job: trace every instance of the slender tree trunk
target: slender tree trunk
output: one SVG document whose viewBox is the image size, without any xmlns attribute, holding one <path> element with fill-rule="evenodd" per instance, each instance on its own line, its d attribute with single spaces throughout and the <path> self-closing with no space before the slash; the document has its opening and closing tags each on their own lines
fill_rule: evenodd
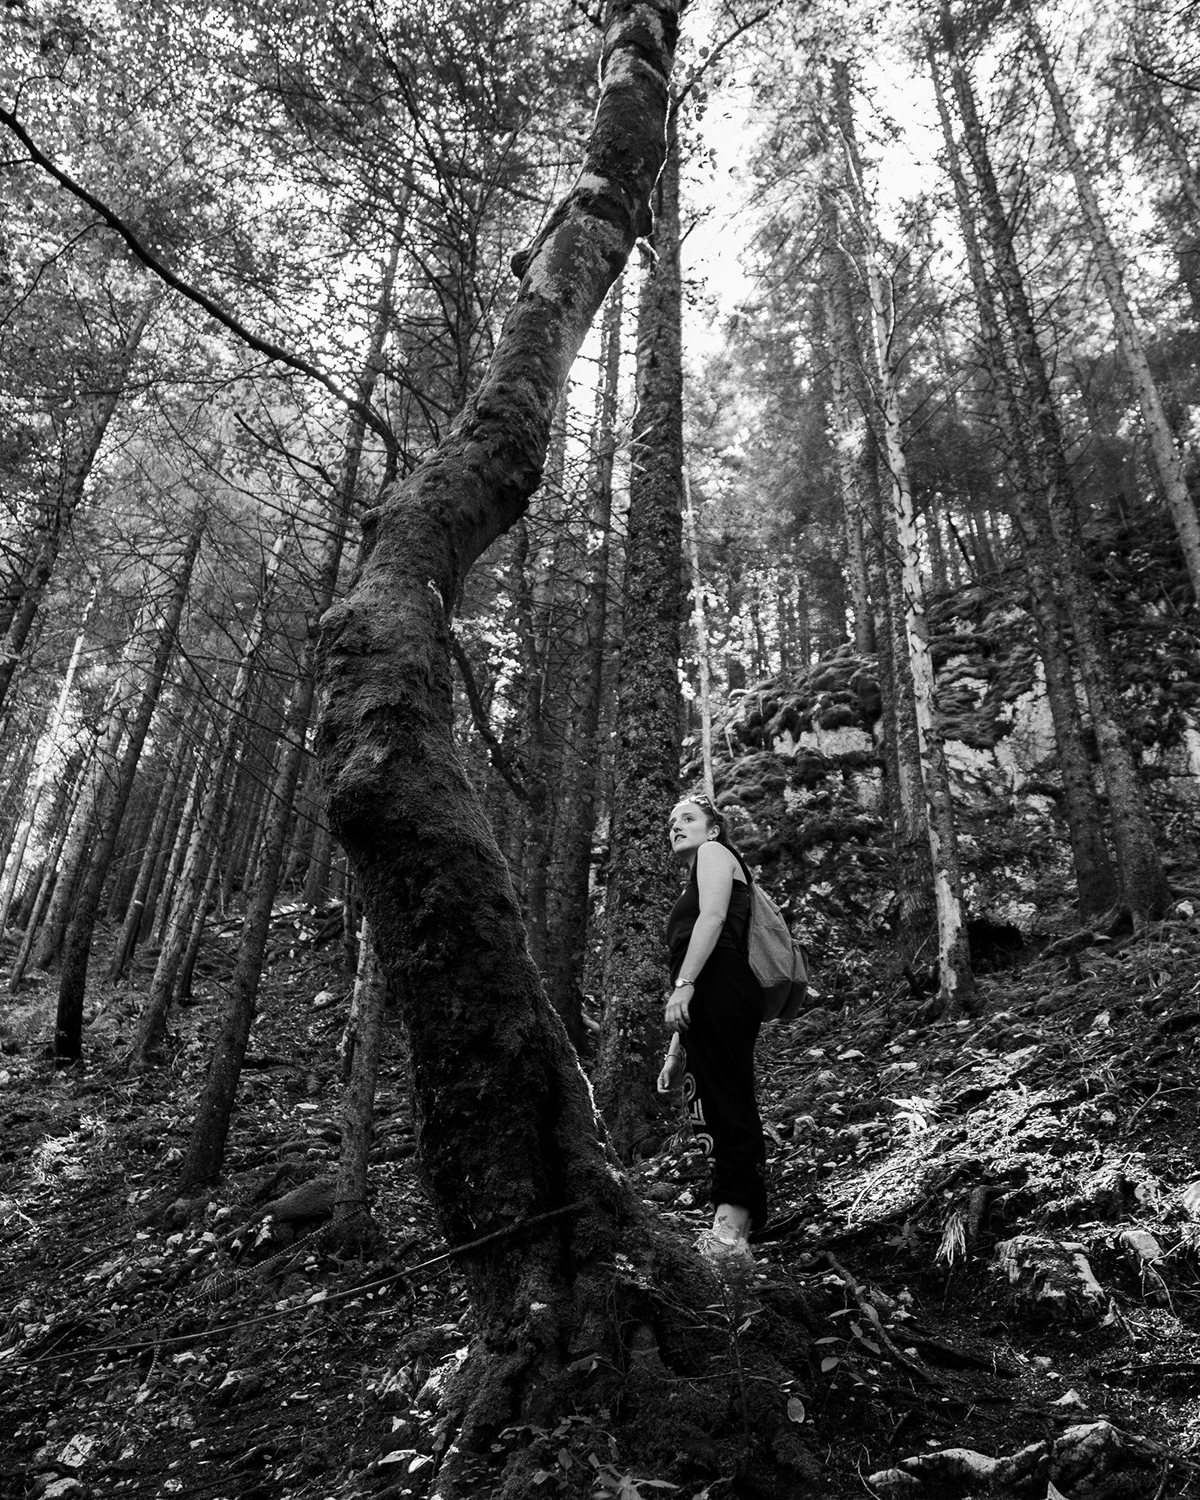
<svg viewBox="0 0 1200 1500">
<path fill-rule="evenodd" d="M 315 831 L 302 898 L 304 905 L 315 910 L 324 906 L 329 898 L 333 848 L 331 831 L 325 822 L 320 822 Z"/>
<path fill-rule="evenodd" d="M 550 998 L 578 1052 L 583 1048 L 582 987 L 589 912 L 589 887 L 599 788 L 598 744 L 607 639 L 611 518 L 624 282 L 622 275 L 611 290 L 602 325 L 601 377 L 595 410 L 595 451 L 589 474 L 589 531 L 578 678 L 571 704 L 571 725 L 563 763 L 553 865 L 555 876 L 548 895 L 548 970 L 546 978 Z"/>
<path fill-rule="evenodd" d="M 949 60 L 954 91 L 964 129 L 964 143 L 973 166 L 982 214 L 982 222 L 1005 307 L 1025 399 L 1023 418 L 1030 434 L 1029 448 L 1038 490 L 1046 495 L 1063 600 L 1074 632 L 1079 671 L 1085 689 L 1108 794 L 1114 846 L 1123 901 L 1139 920 L 1163 914 L 1169 904 L 1170 896 L 1116 693 L 1107 642 L 1097 617 L 1085 569 L 1082 543 L 1057 406 L 1015 248 L 1014 232 L 1000 194 L 975 105 L 974 93 L 958 52 L 949 7 L 942 8 L 942 41 Z"/>
<path fill-rule="evenodd" d="M 90 755 L 81 758 L 75 775 L 62 799 L 61 815 L 51 840 L 49 852 L 42 868 L 29 910 L 21 943 L 9 977 L 9 988 L 14 994 L 18 991 L 29 963 L 46 907 L 52 896 L 63 847 L 68 836 L 77 804 L 87 784 L 90 767 Z"/>
<path fill-rule="evenodd" d="M 79 888 L 91 845 L 98 834 L 109 791 L 117 776 L 117 755 L 125 735 L 127 702 L 134 680 L 134 654 L 139 647 L 140 623 L 126 647 L 122 669 L 107 698 L 103 718 L 106 729 L 98 733 L 91 761 L 88 783 L 76 805 L 73 821 L 57 865 L 55 888 L 37 940 L 35 963 L 42 968 L 51 968 L 60 957 L 76 894 Z"/>
<path fill-rule="evenodd" d="M 1010 496 L 1025 568 L 1053 722 L 1081 915 L 1089 919 L 1112 907 L 1119 891 L 1104 841 L 1101 812 L 1083 739 L 1083 730 L 1053 574 L 1054 546 L 1048 523 L 1047 495 L 1037 493 L 1036 478 L 1028 459 L 1028 447 L 991 285 L 976 232 L 974 210 L 945 98 L 935 48 L 930 44 L 928 57 L 979 318 L 982 357 L 994 399 L 997 419 L 1010 470 Z"/>
<path fill-rule="evenodd" d="M 155 808 L 120 935 L 114 949 L 106 977 L 109 983 L 115 983 L 122 978 L 131 959 L 143 928 L 147 902 L 156 872 L 161 873 L 161 863 L 168 847 L 168 830 L 181 811 L 180 802 L 184 787 L 184 767 L 188 746 L 187 736 L 180 734 L 177 738 Z"/>
<path fill-rule="evenodd" d="M 215 862 L 219 851 L 212 844 L 213 833 L 225 820 L 224 814 L 239 767 L 243 737 L 240 719 L 249 691 L 254 666 L 265 631 L 267 613 L 273 598 L 287 537 L 282 531 L 272 550 L 255 613 L 247 631 L 228 705 L 225 739 L 192 836 L 171 905 L 170 918 L 151 985 L 143 1003 L 130 1063 L 136 1068 L 148 1068 L 157 1057 L 165 1034 L 167 1016 L 192 933 L 192 925 L 199 904 L 201 923 L 210 892 L 206 856 Z"/>
<path fill-rule="evenodd" d="M 902 560 L 908 668 L 912 676 L 923 786 L 928 810 L 928 832 L 939 933 L 939 998 L 947 1019 L 973 1008 L 973 980 L 970 968 L 954 813 L 942 735 L 936 716 L 936 695 L 918 557 L 918 545 L 903 437 L 896 372 L 891 362 L 894 334 L 872 245 L 866 245 L 867 277 L 875 319 L 876 346 L 886 455 L 892 478 L 892 521 Z"/>
<path fill-rule="evenodd" d="M 127 334 L 122 348 L 114 359 L 106 388 L 92 393 L 80 414 L 80 429 L 74 446 L 67 456 L 59 488 L 47 508 L 45 522 L 21 588 L 21 595 L 0 642 L 0 705 L 4 702 L 16 667 L 24 651 L 63 543 L 68 535 L 101 444 L 122 393 L 144 333 L 158 299 L 157 292 L 144 303 Z"/>
<path fill-rule="evenodd" d="M 919 549 L 904 440 L 900 398 L 895 285 L 885 288 L 874 228 L 851 133 L 843 130 L 852 196 L 856 201 L 864 273 L 871 306 L 877 398 L 886 460 L 892 479 L 891 521 L 901 558 L 907 659 L 913 687 L 939 935 L 939 1000 L 944 1016 L 956 1017 L 964 1010 L 974 1010 L 974 984 L 970 965 L 956 827 L 942 733 L 936 716 L 936 695 L 919 561 Z M 840 109 L 848 115 L 848 79 L 843 67 L 836 76 Z"/>
<path fill-rule="evenodd" d="M 335 1222 L 360 1220 L 367 1212 L 368 1159 L 372 1135 L 372 1122 L 383 1027 L 383 1011 L 387 988 L 386 978 L 370 935 L 369 923 L 364 922 L 359 945 L 359 962 L 352 1005 L 352 1037 L 345 1049 L 344 1070 L 346 1085 L 342 1102 L 340 1152 L 334 1211 Z"/>
<path fill-rule="evenodd" d="M 908 666 L 903 578 L 894 532 L 885 513 L 876 443 L 868 419 L 876 406 L 863 374 L 870 361 L 856 319 L 848 250 L 842 243 L 845 232 L 835 198 L 825 197 L 824 216 L 827 326 L 840 399 L 846 403 L 837 421 L 843 492 L 858 498 L 858 515 L 869 517 L 873 532 L 878 616 L 873 620 L 882 698 L 888 802 L 891 815 L 899 910 L 897 928 L 901 959 L 911 963 L 934 935 L 937 917 L 927 809 L 923 783 L 913 678 Z M 838 123 L 845 143 L 855 152 L 852 114 L 844 109 Z M 849 98 L 847 79 L 835 92 L 835 101 Z"/>
<path fill-rule="evenodd" d="M 297 683 L 284 717 L 281 747 L 269 800 L 270 813 L 254 885 L 249 895 L 234 970 L 225 992 L 205 1088 L 199 1102 L 188 1151 L 181 1173 L 181 1191 L 186 1193 L 217 1178 L 222 1163 L 234 1101 L 255 1012 L 265 952 L 302 765 L 316 685 L 320 620 L 333 602 L 361 464 L 365 422 L 359 412 L 352 415 L 338 491 L 333 502 L 320 568 L 317 577 Z M 374 394 L 384 342 L 390 322 L 399 243 L 397 238 L 384 274 L 369 353 L 355 393 L 364 409 Z"/>
<path fill-rule="evenodd" d="M 1090 235 L 1093 252 L 1110 307 L 1121 350 L 1139 400 L 1153 464 L 1170 509 L 1196 599 L 1200 601 L 1200 517 L 1188 491 L 1181 452 L 1171 428 L 1158 386 L 1150 369 L 1142 334 L 1125 289 L 1122 260 L 1113 242 L 1038 24 L 1027 0 L 1018 0 L 1028 37 L 1042 77 Z"/>
<path fill-rule="evenodd" d="M 701 721 L 701 745 L 705 792 L 711 798 L 715 797 L 712 745 L 712 719 L 708 638 L 703 583 L 700 567 L 696 520 L 693 506 L 689 473 L 685 465 L 682 475 L 685 499 L 685 516 L 688 553 L 693 599 L 693 616 L 699 677 Z"/>
<path fill-rule="evenodd" d="M 87 621 L 97 597 L 98 583 L 93 585 L 58 697 L 49 718 L 43 739 L 46 746 L 46 752 L 37 766 L 20 834 L 9 854 L 8 871 L 0 901 L 0 937 L 3 936 L 29 838 L 35 825 L 48 774 L 49 759 L 61 728 L 85 641 Z"/>
<path fill-rule="evenodd" d="M 557 1217 L 461 1256 L 478 1330 L 470 1357 L 447 1392 L 456 1434 L 437 1475 L 441 1500 L 480 1494 L 478 1463 L 490 1463 L 499 1426 L 564 1407 L 574 1377 L 566 1368 L 591 1348 L 626 1364 L 612 1313 L 620 1223 L 637 1210 L 600 1143 L 587 1084 L 529 958 L 511 882 L 453 746 L 449 613 L 470 563 L 522 513 L 538 480 L 558 395 L 592 318 L 647 220 L 644 207 L 661 162 L 666 83 L 678 23 L 675 4 L 642 2 L 609 10 L 602 93 L 582 174 L 532 247 L 513 262 L 523 280 L 481 386 L 439 448 L 388 496 L 378 512 L 371 549 L 350 597 L 327 616 L 326 681 L 320 748 L 333 824 L 352 859 L 384 967 L 399 998 L 411 1044 L 420 1169 L 450 1244 L 465 1243 L 534 1214 Z"/>
<path fill-rule="evenodd" d="M 198 520 L 194 524 L 178 568 L 174 589 L 167 604 L 154 653 L 136 710 L 129 724 L 125 744 L 109 797 L 106 801 L 73 910 L 64 945 L 53 1050 L 59 1063 L 76 1061 L 82 1056 L 82 1025 L 88 965 L 101 896 L 147 734 L 159 700 L 203 533 L 203 522 Z"/>
<path fill-rule="evenodd" d="M 683 435 L 682 430 L 681 297 L 679 261 L 679 144 L 672 114 L 666 164 L 655 191 L 655 263 L 646 273 L 638 312 L 637 407 L 632 440 L 629 514 L 627 528 L 622 646 L 617 692 L 611 857 L 606 899 L 602 1028 L 594 1083 L 597 1100 L 615 1150 L 626 1161 L 661 1129 L 662 1109 L 655 1086 L 662 1040 L 662 1004 L 666 975 L 662 928 L 678 879 L 665 832 L 665 818 L 679 795 L 680 729 L 678 668 L 683 602 L 681 595 Z"/>
</svg>

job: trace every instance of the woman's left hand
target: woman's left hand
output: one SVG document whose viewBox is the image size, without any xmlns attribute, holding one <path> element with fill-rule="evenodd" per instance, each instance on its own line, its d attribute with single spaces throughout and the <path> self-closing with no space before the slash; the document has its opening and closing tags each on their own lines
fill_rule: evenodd
<svg viewBox="0 0 1200 1500">
<path fill-rule="evenodd" d="M 694 993 L 694 985 L 676 986 L 668 996 L 665 1012 L 665 1023 L 669 1029 L 683 1031 L 687 1029 L 689 1022 L 689 1005 Z"/>
</svg>

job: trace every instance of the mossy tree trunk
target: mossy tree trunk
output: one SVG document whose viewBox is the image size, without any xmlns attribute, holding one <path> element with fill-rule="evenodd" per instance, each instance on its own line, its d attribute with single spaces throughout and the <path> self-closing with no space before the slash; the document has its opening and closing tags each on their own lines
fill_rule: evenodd
<svg viewBox="0 0 1200 1500">
<path fill-rule="evenodd" d="M 683 459 L 678 137 L 672 120 L 665 166 L 655 196 L 655 259 L 642 284 L 637 338 L 637 406 L 631 451 L 630 501 L 627 528 L 622 639 L 616 702 L 612 839 L 605 911 L 602 1024 L 595 1082 L 597 1100 L 616 1151 L 627 1161 L 639 1148 L 656 1143 L 664 1113 L 655 1088 L 662 1046 L 662 1007 L 667 978 L 663 929 L 679 880 L 666 835 L 666 817 L 680 793 L 680 693 L 678 675 L 683 611 L 682 556 Z"/>
<path fill-rule="evenodd" d="M 582 174 L 532 246 L 514 260 L 521 284 L 480 387 L 440 446 L 369 517 L 369 551 L 350 597 L 327 616 L 323 714 L 318 742 L 333 827 L 351 856 L 380 957 L 398 997 L 409 1038 L 421 1172 L 448 1241 L 462 1245 L 536 1215 L 558 1213 L 521 1236 L 494 1240 L 461 1258 L 476 1320 L 472 1354 L 447 1395 L 456 1419 L 434 1486 L 444 1500 L 502 1485 L 504 1495 L 528 1494 L 532 1477 L 515 1454 L 502 1481 L 507 1451 L 492 1452 L 499 1431 L 513 1421 L 557 1415 L 582 1398 L 592 1355 L 624 1361 L 612 1301 L 621 1226 L 636 1209 L 605 1151 L 586 1081 L 532 964 L 508 871 L 454 748 L 449 616 L 466 571 L 484 548 L 522 515 L 539 478 L 558 395 L 593 317 L 647 222 L 646 205 L 662 161 L 667 82 L 678 22 L 675 0 L 645 0 L 611 7 L 605 36 L 601 98 Z"/>
</svg>

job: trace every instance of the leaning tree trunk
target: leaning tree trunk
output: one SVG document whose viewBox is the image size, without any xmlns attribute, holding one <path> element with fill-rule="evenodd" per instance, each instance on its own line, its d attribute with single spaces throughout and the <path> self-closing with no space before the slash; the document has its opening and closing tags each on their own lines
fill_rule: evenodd
<svg viewBox="0 0 1200 1500">
<path fill-rule="evenodd" d="M 1122 354 L 1138 396 L 1154 468 L 1168 502 L 1196 600 L 1200 600 L 1200 516 L 1190 495 L 1184 471 L 1183 456 L 1169 422 L 1158 386 L 1150 368 L 1143 337 L 1125 288 L 1122 260 L 1113 242 L 1038 24 L 1026 0 L 1018 0 L 1018 8 L 1023 12 L 1026 31 L 1045 87 L 1090 235 L 1095 262 L 1105 290 Z"/>
<path fill-rule="evenodd" d="M 82 1026 L 88 965 L 101 896 L 147 734 L 158 703 L 203 534 L 204 521 L 196 521 L 178 565 L 175 585 L 166 607 L 152 661 L 137 706 L 128 726 L 125 744 L 91 849 L 64 942 L 53 1051 L 59 1063 L 77 1061 L 82 1054 Z"/>
<path fill-rule="evenodd" d="M 979 320 L 981 355 L 991 389 L 1010 476 L 1009 496 L 1030 589 L 1030 598 L 1045 676 L 1063 786 L 1063 802 L 1075 873 L 1080 914 L 1087 920 L 1111 909 L 1120 893 L 1104 841 L 1100 807 L 1083 738 L 1082 721 L 1063 631 L 1064 623 L 1054 578 L 1054 547 L 1048 524 L 1047 495 L 1037 493 L 1036 475 L 1028 455 L 1028 441 L 991 286 L 976 230 L 974 209 L 943 89 L 936 52 L 931 42 L 927 52 L 946 152 L 947 168 L 953 184 Z"/>
<path fill-rule="evenodd" d="M 599 1347 L 622 1363 L 612 1312 L 619 1222 L 637 1210 L 601 1143 L 588 1087 L 529 957 L 512 883 L 454 747 L 449 616 L 469 565 L 522 514 L 539 478 L 558 395 L 595 313 L 647 222 L 645 205 L 661 163 L 669 70 L 678 23 L 675 0 L 627 2 L 611 8 L 605 39 L 603 88 L 583 172 L 532 246 L 513 261 L 522 282 L 482 384 L 442 443 L 372 514 L 370 550 L 351 596 L 327 616 L 324 710 L 319 743 L 332 823 L 351 858 L 385 970 L 398 994 L 410 1040 L 421 1171 L 448 1240 L 465 1243 L 549 1213 L 523 1237 L 494 1240 L 460 1258 L 477 1320 L 472 1352 L 447 1394 L 457 1410 L 455 1433 L 436 1480 L 439 1497 L 478 1495 L 497 1475 L 492 1445 L 501 1426 L 561 1411 L 580 1378 L 569 1366 Z M 514 1476 L 507 1494 L 527 1494 L 528 1474 Z"/>
<path fill-rule="evenodd" d="M 637 360 L 637 408 L 631 448 L 630 500 L 627 527 L 622 642 L 617 689 L 611 854 L 606 898 L 602 1026 L 595 1078 L 596 1098 L 616 1152 L 625 1160 L 660 1135 L 663 1110 L 655 1086 L 662 1044 L 662 999 L 666 985 L 663 927 L 678 877 L 666 834 L 666 817 L 679 796 L 680 728 L 678 665 L 681 647 L 683 458 L 678 136 L 672 114 L 667 158 L 655 199 L 655 259 L 644 280 L 639 312 Z"/>
</svg>

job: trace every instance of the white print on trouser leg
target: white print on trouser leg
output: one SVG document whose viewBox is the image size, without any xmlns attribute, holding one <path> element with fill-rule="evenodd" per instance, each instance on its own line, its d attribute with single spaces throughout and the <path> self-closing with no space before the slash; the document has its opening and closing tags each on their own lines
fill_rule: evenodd
<svg viewBox="0 0 1200 1500">
<path fill-rule="evenodd" d="M 695 1139 L 701 1147 L 706 1157 L 712 1157 L 714 1145 L 712 1136 L 708 1131 L 702 1103 L 699 1097 L 694 1076 L 690 1072 L 685 1074 L 683 1088 L 684 1098 Z"/>
</svg>

